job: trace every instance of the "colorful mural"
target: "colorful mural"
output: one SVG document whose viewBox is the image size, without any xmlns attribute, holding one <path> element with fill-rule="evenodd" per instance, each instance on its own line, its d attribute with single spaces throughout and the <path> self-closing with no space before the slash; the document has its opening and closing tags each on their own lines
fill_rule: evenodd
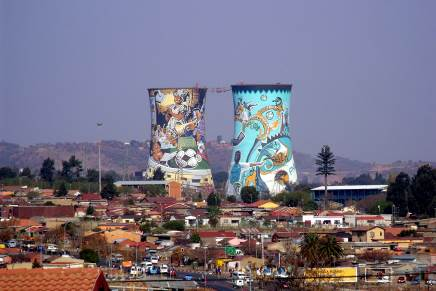
<svg viewBox="0 0 436 291">
<path fill-rule="evenodd" d="M 207 89 L 203 88 L 164 88 L 160 89 L 149 89 L 150 104 L 152 124 L 151 137 L 149 165 L 147 173 L 151 178 L 155 169 L 159 166 L 165 173 L 166 180 L 176 180 L 188 185 L 197 186 L 208 184 L 213 184 L 205 146 L 205 124 L 204 120 L 205 106 L 205 98 Z"/>
<path fill-rule="evenodd" d="M 288 115 L 291 90 L 291 85 L 236 85 L 232 87 L 234 107 L 234 131 L 232 160 L 229 172 L 229 178 L 227 186 L 227 195 L 239 195 L 241 188 L 245 186 L 254 186 L 262 193 L 276 194 L 284 190 L 297 181 L 297 176 L 292 151 L 292 142 L 289 134 Z"/>
</svg>

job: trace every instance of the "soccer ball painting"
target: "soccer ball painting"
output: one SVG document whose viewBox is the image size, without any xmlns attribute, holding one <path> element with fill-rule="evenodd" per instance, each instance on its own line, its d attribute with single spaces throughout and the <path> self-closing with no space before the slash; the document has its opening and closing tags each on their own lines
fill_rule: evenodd
<svg viewBox="0 0 436 291">
<path fill-rule="evenodd" d="M 180 167 L 183 168 L 193 168 L 197 167 L 198 163 L 200 163 L 202 159 L 200 155 L 196 153 L 196 151 L 192 149 L 187 149 L 186 151 L 182 150 L 178 151 L 175 157 L 176 164 Z"/>
</svg>

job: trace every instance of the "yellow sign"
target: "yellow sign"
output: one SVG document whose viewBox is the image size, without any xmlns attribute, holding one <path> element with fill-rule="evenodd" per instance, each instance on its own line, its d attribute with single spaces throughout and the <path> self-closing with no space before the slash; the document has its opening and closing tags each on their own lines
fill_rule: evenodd
<svg viewBox="0 0 436 291">
<path fill-rule="evenodd" d="M 304 275 L 306 282 L 318 282 L 341 283 L 353 283 L 357 282 L 357 267 L 337 267 L 335 268 L 317 268 L 307 269 L 304 271 Z"/>
</svg>

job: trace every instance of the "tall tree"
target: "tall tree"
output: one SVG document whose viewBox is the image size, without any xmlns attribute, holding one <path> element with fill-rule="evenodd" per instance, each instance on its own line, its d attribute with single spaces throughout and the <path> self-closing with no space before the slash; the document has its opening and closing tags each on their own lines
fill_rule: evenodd
<svg viewBox="0 0 436 291">
<path fill-rule="evenodd" d="M 68 161 L 62 161 L 62 165 L 61 176 L 67 180 L 68 181 L 77 181 L 80 176 L 82 171 L 83 171 L 82 167 L 82 163 L 80 160 L 76 159 L 75 155 L 72 155 L 69 159 Z"/>
<path fill-rule="evenodd" d="M 409 198 L 411 211 L 417 214 L 422 215 L 431 216 L 435 216 L 436 208 L 436 171 L 428 165 L 422 165 L 418 170 L 415 176 L 412 181 L 411 186 L 411 194 Z"/>
<path fill-rule="evenodd" d="M 23 168 L 20 172 L 19 176 L 24 177 L 33 178 L 33 176 L 29 167 L 24 167 L 26 168 Z"/>
<path fill-rule="evenodd" d="M 44 160 L 42 166 L 40 170 L 40 178 L 49 183 L 52 183 L 53 181 L 54 174 L 55 170 L 54 164 L 54 160 L 48 158 Z"/>
<path fill-rule="evenodd" d="M 317 155 L 315 162 L 317 166 L 316 175 L 320 175 L 324 176 L 324 209 L 328 208 L 327 207 L 327 178 L 329 175 L 333 175 L 335 173 L 335 169 L 334 165 L 336 160 L 334 155 L 329 146 L 327 145 L 323 145 L 325 146 L 322 146 L 321 150 Z"/>
<path fill-rule="evenodd" d="M 253 203 L 259 200 L 259 192 L 255 187 L 251 186 L 243 186 L 240 193 L 241 199 L 244 203 Z"/>
<path fill-rule="evenodd" d="M 98 170 L 92 169 L 87 169 L 86 177 L 89 183 L 90 182 L 98 182 L 99 177 L 99 173 Z"/>
<path fill-rule="evenodd" d="M 101 193 L 102 198 L 109 200 L 111 200 L 116 196 L 118 196 L 118 192 L 115 185 L 114 186 L 113 182 L 110 182 L 105 185 L 102 190 Z"/>
<path fill-rule="evenodd" d="M 395 181 L 388 186 L 386 200 L 392 202 L 396 209 L 397 209 L 400 216 L 405 216 L 409 211 L 408 207 L 409 203 L 410 185 L 411 183 L 409 175 L 403 172 L 402 172 L 396 176 Z"/>
</svg>

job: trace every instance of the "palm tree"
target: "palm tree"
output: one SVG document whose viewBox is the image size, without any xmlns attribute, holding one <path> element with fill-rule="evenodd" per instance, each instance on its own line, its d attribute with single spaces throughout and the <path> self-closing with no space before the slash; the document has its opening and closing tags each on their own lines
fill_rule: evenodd
<svg viewBox="0 0 436 291">
<path fill-rule="evenodd" d="M 315 162 L 318 167 L 316 171 L 316 175 L 323 175 L 324 177 L 324 209 L 326 209 L 327 189 L 327 177 L 328 175 L 332 175 L 336 172 L 335 171 L 334 165 L 336 160 L 334 155 L 331 151 L 329 145 L 325 145 L 321 147 L 321 152 L 317 154 L 317 159 L 316 157 Z"/>
<path fill-rule="evenodd" d="M 327 265 L 332 265 L 336 260 L 341 258 L 342 257 L 344 253 L 342 248 L 339 244 L 334 236 L 326 236 L 319 241 L 319 255 L 323 260 L 326 266 Z"/>
<path fill-rule="evenodd" d="M 300 252 L 302 257 L 307 263 L 310 267 L 314 267 L 318 264 L 320 260 L 319 253 L 319 242 L 320 240 L 318 235 L 314 233 L 309 233 L 305 235 L 303 240 L 300 245 Z"/>
</svg>

